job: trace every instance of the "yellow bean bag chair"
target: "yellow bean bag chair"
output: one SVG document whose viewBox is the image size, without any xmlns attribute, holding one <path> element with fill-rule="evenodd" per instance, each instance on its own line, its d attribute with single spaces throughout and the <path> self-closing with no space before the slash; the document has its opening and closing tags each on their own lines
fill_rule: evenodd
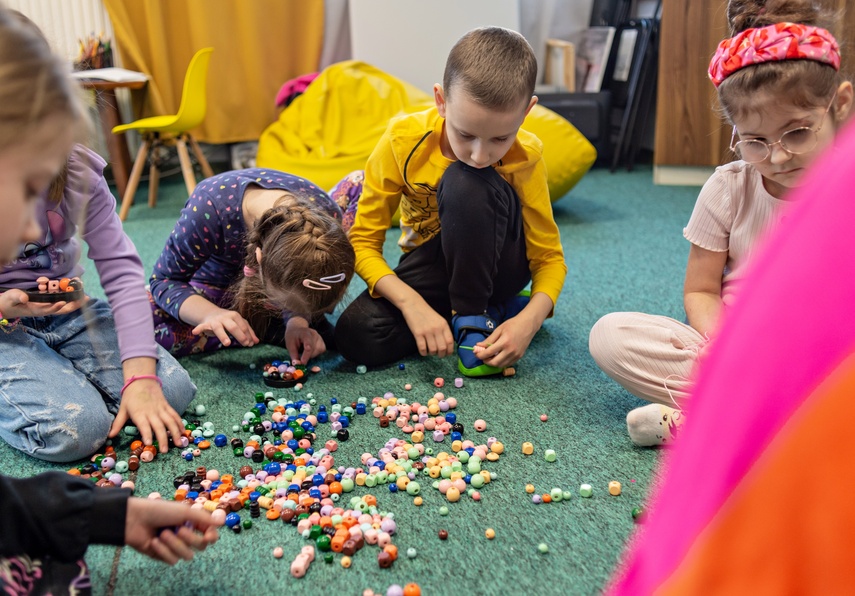
<svg viewBox="0 0 855 596">
<path fill-rule="evenodd" d="M 364 168 L 367 159 L 386 127 L 390 118 L 403 112 L 413 112 L 433 106 L 433 98 L 419 89 L 368 64 L 358 61 L 346 61 L 328 66 L 280 115 L 260 136 L 257 158 L 257 167 L 277 169 L 306 178 L 328 191 L 350 172 Z M 550 195 L 554 201 L 564 196 L 587 172 L 596 159 L 596 150 L 578 130 L 564 118 L 544 107 L 536 105 L 524 121 L 523 128 L 537 135 L 543 143 Z"/>
</svg>

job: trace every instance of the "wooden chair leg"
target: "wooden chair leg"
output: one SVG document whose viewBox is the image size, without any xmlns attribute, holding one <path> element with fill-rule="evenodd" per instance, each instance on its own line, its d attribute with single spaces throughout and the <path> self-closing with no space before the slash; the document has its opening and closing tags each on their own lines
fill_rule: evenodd
<svg viewBox="0 0 855 596">
<path fill-rule="evenodd" d="M 196 182 L 186 142 L 183 136 L 179 136 L 176 141 L 179 158 L 184 179 L 188 194 L 188 197 L 195 190 Z"/>
<path fill-rule="evenodd" d="M 150 164 L 149 187 L 149 194 L 148 203 L 150 208 L 156 207 L 157 201 L 157 196 L 159 184 L 159 168 L 156 160 L 153 155 Z"/>
<path fill-rule="evenodd" d="M 203 153 L 196 139 L 192 135 L 188 134 L 187 136 L 194 154 L 201 168 L 203 174 L 205 178 L 213 177 L 214 173 Z"/>
<path fill-rule="evenodd" d="M 123 196 L 119 216 L 121 221 L 125 221 L 128 215 L 130 207 L 133 203 L 135 194 L 141 177 L 143 168 L 151 146 L 152 142 L 151 138 L 144 138 L 137 154 L 125 192 Z"/>
</svg>

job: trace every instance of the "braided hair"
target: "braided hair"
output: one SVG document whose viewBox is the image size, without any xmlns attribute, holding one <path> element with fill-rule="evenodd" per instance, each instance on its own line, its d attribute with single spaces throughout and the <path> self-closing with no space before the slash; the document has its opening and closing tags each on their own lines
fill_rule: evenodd
<svg viewBox="0 0 855 596">
<path fill-rule="evenodd" d="M 273 312 L 289 311 L 308 317 L 331 310 L 343 297 L 354 271 L 355 254 L 340 221 L 329 214 L 315 207 L 307 200 L 286 194 L 273 207 L 262 214 L 248 232 L 245 267 L 258 270 L 258 275 L 242 277 L 233 289 L 234 309 L 246 319 L 257 333 L 263 334 Z M 261 263 L 256 258 L 257 248 L 261 250 Z M 320 280 L 337 280 L 328 284 Z"/>
</svg>

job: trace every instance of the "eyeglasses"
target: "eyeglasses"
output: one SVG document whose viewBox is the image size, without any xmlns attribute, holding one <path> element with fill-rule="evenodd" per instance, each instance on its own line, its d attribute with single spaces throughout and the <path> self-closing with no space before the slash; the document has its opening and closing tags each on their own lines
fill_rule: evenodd
<svg viewBox="0 0 855 596">
<path fill-rule="evenodd" d="M 779 144 L 788 153 L 797 155 L 807 153 L 813 150 L 818 145 L 818 134 L 821 130 L 826 116 L 830 110 L 836 97 L 836 92 L 822 117 L 819 126 L 815 129 L 808 127 L 801 127 L 783 133 L 779 140 L 773 144 L 757 139 L 742 140 L 734 143 L 737 136 L 737 130 L 734 126 L 730 145 L 730 149 L 736 153 L 747 163 L 753 164 L 763 162 L 771 155 L 772 147 Z"/>
</svg>

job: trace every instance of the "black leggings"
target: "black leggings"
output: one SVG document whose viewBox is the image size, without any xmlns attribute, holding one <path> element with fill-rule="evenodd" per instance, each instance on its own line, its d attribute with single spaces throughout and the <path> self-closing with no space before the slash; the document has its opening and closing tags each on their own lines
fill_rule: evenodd
<svg viewBox="0 0 855 596">
<path fill-rule="evenodd" d="M 395 274 L 423 297 L 433 309 L 450 321 L 453 312 L 463 315 L 482 314 L 490 304 L 499 304 L 519 293 L 529 283 L 531 276 L 526 253 L 520 202 L 515 190 L 491 167 L 476 170 L 458 161 L 448 167 L 438 188 L 437 199 L 441 229 L 440 234 L 400 258 Z M 384 298 L 373 299 L 366 289 L 340 315 L 336 328 L 336 348 L 349 361 L 370 366 L 389 364 L 418 352 L 417 344 L 401 311 Z"/>
</svg>

